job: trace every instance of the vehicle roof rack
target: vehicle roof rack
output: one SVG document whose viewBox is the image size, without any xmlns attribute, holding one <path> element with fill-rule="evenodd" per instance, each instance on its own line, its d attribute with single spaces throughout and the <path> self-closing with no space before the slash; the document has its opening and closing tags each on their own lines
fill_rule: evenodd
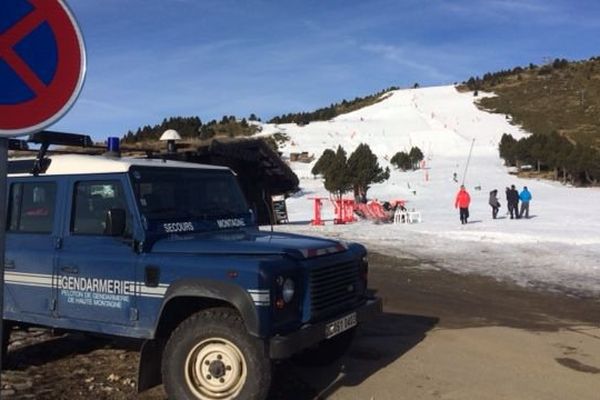
<svg viewBox="0 0 600 400">
<path fill-rule="evenodd" d="M 23 140 L 15 139 L 9 139 L 8 146 L 8 150 L 19 151 L 30 151 L 27 141 Z"/>
<path fill-rule="evenodd" d="M 37 154 L 30 170 L 30 174 L 38 175 L 46 170 L 49 164 L 49 160 L 45 159 L 51 145 L 66 146 L 90 149 L 82 154 L 99 155 L 98 150 L 107 150 L 106 145 L 95 145 L 89 135 L 45 130 L 31 135 L 25 140 L 9 139 L 9 150 L 36 152 Z M 121 150 L 137 151 L 144 152 L 149 159 L 155 153 L 155 149 L 137 148 L 126 148 L 122 147 Z M 75 153 L 80 154 L 83 152 L 64 150 L 52 150 L 52 153 L 59 154 L 70 154 Z M 30 148 L 29 143 L 39 145 L 39 148 Z M 24 163 L 19 163 L 22 164 L 18 169 L 21 173 Z"/>
<path fill-rule="evenodd" d="M 40 131 L 42 132 L 35 133 L 29 136 L 27 142 L 45 145 L 58 145 L 80 147 L 96 147 L 93 142 L 90 136 L 86 135 L 52 131 Z"/>
<path fill-rule="evenodd" d="M 42 132 L 35 133 L 29 136 L 27 142 L 33 143 L 41 145 L 35 160 L 31 173 L 34 175 L 38 175 L 43 169 L 43 160 L 47 152 L 50 145 L 57 145 L 81 147 L 95 147 L 91 138 L 87 135 L 75 134 L 52 131 L 40 131 Z"/>
</svg>

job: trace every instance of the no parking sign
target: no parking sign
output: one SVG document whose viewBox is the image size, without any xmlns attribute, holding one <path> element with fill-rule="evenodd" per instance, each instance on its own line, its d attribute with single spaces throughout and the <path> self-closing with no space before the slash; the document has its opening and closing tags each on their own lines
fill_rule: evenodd
<svg viewBox="0 0 600 400">
<path fill-rule="evenodd" d="M 1 0 L 0 5 L 0 136 L 15 136 L 37 132 L 57 121 L 68 111 L 75 101 L 83 85 L 86 67 L 85 49 L 81 33 L 71 12 L 63 0 Z"/>
</svg>

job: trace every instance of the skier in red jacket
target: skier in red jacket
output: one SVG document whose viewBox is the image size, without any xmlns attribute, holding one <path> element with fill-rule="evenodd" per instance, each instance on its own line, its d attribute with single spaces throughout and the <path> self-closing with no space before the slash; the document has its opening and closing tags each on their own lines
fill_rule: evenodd
<svg viewBox="0 0 600 400">
<path fill-rule="evenodd" d="M 462 184 L 459 191 L 456 196 L 455 203 L 455 208 L 459 208 L 460 212 L 460 219 L 462 224 L 467 224 L 467 220 L 469 216 L 469 212 L 468 208 L 470 204 L 470 195 Z"/>
</svg>

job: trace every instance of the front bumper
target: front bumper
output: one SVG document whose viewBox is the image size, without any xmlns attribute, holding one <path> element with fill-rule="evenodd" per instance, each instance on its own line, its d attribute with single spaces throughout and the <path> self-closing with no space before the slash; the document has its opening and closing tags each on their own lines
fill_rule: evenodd
<svg viewBox="0 0 600 400">
<path fill-rule="evenodd" d="M 300 329 L 285 336 L 276 336 L 270 339 L 270 359 L 281 359 L 288 358 L 293 355 L 326 339 L 326 325 L 352 312 L 356 312 L 358 325 L 372 319 L 382 311 L 382 302 L 380 298 L 367 299 L 367 302 L 358 308 L 346 312 L 333 318 L 313 324 L 307 324 Z"/>
</svg>

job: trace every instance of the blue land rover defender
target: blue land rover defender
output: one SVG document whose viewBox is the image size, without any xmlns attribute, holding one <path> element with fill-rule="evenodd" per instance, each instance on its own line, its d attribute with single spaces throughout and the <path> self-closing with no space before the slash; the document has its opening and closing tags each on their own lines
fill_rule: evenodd
<svg viewBox="0 0 600 400">
<path fill-rule="evenodd" d="M 305 236 L 259 231 L 234 175 L 229 168 L 153 159 L 132 159 L 70 154 L 12 162 L 8 182 L 8 201 L 5 269 L 4 324 L 5 351 L 10 327 L 34 325 L 143 339 L 139 368 L 138 391 L 142 391 L 163 382 L 170 399 L 264 399 L 269 391 L 272 362 L 293 356 L 305 363 L 322 364 L 334 361 L 349 347 L 356 326 L 381 310 L 381 300 L 367 296 L 367 254 L 364 246 Z"/>
</svg>

